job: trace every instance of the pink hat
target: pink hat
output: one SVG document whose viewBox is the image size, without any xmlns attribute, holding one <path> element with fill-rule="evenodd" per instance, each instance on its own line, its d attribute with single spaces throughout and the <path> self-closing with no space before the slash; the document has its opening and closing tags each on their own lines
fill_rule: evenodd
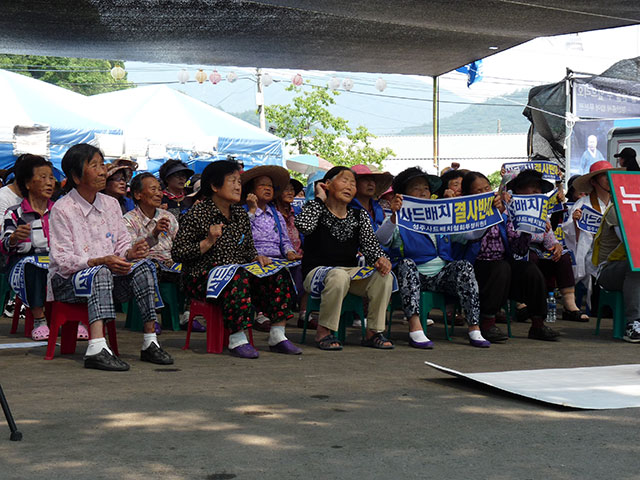
<svg viewBox="0 0 640 480">
<path fill-rule="evenodd" d="M 376 184 L 375 198 L 378 198 L 390 187 L 393 180 L 393 175 L 388 172 L 382 172 L 375 167 L 368 166 L 363 164 L 359 164 L 349 168 L 356 174 L 356 177 L 361 176 L 372 176 Z"/>
<path fill-rule="evenodd" d="M 590 179 L 606 171 L 615 168 L 608 161 L 602 160 L 594 163 L 590 166 L 589 173 L 583 175 L 577 178 L 573 183 L 574 188 L 576 192 L 581 193 L 591 193 L 593 187 L 590 182 Z"/>
</svg>

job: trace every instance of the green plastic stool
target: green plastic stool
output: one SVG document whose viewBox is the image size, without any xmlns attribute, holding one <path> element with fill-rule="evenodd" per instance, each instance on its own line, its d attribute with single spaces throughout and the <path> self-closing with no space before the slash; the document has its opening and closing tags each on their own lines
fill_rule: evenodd
<svg viewBox="0 0 640 480">
<path fill-rule="evenodd" d="M 162 282 L 158 285 L 161 298 L 165 306 L 161 311 L 162 329 L 170 329 L 176 331 L 180 331 L 180 316 L 184 299 L 176 284 L 169 282 Z M 130 300 L 128 304 L 125 327 L 133 331 L 143 331 L 143 324 L 136 300 Z"/>
<path fill-rule="evenodd" d="M 403 309 L 402 300 L 400 292 L 396 292 L 392 294 L 389 304 L 387 308 L 387 323 L 388 321 L 387 337 L 390 338 L 391 332 L 392 316 L 394 311 Z"/>
<path fill-rule="evenodd" d="M 362 323 L 362 338 L 364 339 L 366 334 L 366 330 L 363 301 L 361 297 L 348 293 L 342 302 L 341 311 L 341 315 L 337 335 L 339 340 L 344 344 L 346 336 L 346 326 L 353 324 L 353 314 L 357 313 Z M 305 344 L 307 327 L 309 317 L 312 312 L 318 312 L 320 307 L 320 299 L 315 299 L 309 296 L 307 302 L 306 312 L 303 327 L 303 333 L 301 339 L 301 343 Z"/>
<path fill-rule="evenodd" d="M 600 292 L 597 316 L 597 321 L 594 335 L 599 335 L 601 316 L 602 318 L 602 308 L 606 305 L 612 309 L 613 313 L 613 338 L 622 339 L 625 333 L 626 324 L 625 319 L 625 314 L 624 299 L 622 291 L 608 291 L 601 287 L 600 288 Z"/>
<path fill-rule="evenodd" d="M 451 324 L 451 335 L 449 332 L 449 325 L 446 307 L 446 300 L 444 294 L 430 291 L 422 291 L 420 297 L 420 319 L 423 329 L 426 335 L 427 329 L 426 323 L 429 312 L 433 309 L 437 309 L 442 311 L 444 320 L 446 338 L 450 341 L 454 331 L 454 323 Z M 455 312 L 452 319 L 453 321 L 455 318 Z"/>
<path fill-rule="evenodd" d="M 514 300 L 508 300 L 508 303 L 503 307 L 506 313 L 506 318 L 508 333 L 508 337 L 511 338 L 513 337 L 511 331 L 511 323 L 515 321 L 517 313 L 517 305 L 516 307 L 517 302 Z"/>
</svg>

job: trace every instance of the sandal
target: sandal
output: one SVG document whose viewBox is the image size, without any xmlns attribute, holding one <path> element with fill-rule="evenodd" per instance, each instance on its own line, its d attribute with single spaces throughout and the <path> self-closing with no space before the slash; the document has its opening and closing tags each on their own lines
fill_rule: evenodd
<svg viewBox="0 0 640 480">
<path fill-rule="evenodd" d="M 378 349 L 394 349 L 394 344 L 388 345 L 384 344 L 388 342 L 391 343 L 391 341 L 385 337 L 382 331 L 374 334 L 371 338 L 367 339 L 363 339 L 361 343 L 364 346 L 370 347 Z"/>
<path fill-rule="evenodd" d="M 329 334 L 321 339 L 316 341 L 316 345 L 319 349 L 323 350 L 332 351 L 342 350 L 343 347 L 341 342 L 332 334 Z M 339 345 L 332 345 L 337 344 Z"/>
<path fill-rule="evenodd" d="M 49 327 L 45 324 L 42 325 L 32 330 L 31 338 L 35 341 L 37 341 L 48 340 L 50 332 Z"/>
<path fill-rule="evenodd" d="M 562 316 L 562 320 L 574 321 L 579 322 L 589 322 L 589 317 L 585 314 L 583 314 L 580 310 L 572 311 L 564 310 Z"/>
<path fill-rule="evenodd" d="M 78 326 L 77 333 L 77 340 L 89 340 L 89 334 L 87 329 L 83 324 L 79 324 Z"/>
</svg>

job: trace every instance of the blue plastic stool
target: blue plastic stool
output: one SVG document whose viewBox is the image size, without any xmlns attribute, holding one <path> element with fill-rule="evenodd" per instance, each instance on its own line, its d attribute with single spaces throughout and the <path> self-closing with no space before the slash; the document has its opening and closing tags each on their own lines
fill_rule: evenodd
<svg viewBox="0 0 640 480">
<path fill-rule="evenodd" d="M 602 318 L 602 308 L 606 305 L 612 309 L 613 313 L 613 337 L 617 339 L 622 339 L 625 333 L 626 324 L 625 317 L 624 297 L 622 291 L 608 291 L 601 287 L 600 288 L 600 292 L 597 316 L 597 321 L 594 335 L 599 335 L 601 316 Z"/>
<path fill-rule="evenodd" d="M 350 326 L 353 322 L 353 313 L 358 314 L 362 324 L 362 338 L 364 339 L 366 334 L 366 330 L 363 301 L 361 297 L 348 293 L 342 302 L 341 311 L 341 315 L 337 335 L 341 343 L 345 343 L 347 322 Z M 306 312 L 304 320 L 302 337 L 301 338 L 301 343 L 305 344 L 308 321 L 311 312 L 318 312 L 320 307 L 320 299 L 315 299 L 309 296 L 307 302 Z"/>
</svg>

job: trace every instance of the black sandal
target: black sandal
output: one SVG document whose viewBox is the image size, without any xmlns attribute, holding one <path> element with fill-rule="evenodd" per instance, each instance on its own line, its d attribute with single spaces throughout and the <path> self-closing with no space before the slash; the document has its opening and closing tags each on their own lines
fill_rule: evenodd
<svg viewBox="0 0 640 480">
<path fill-rule="evenodd" d="M 364 346 L 370 347 L 378 349 L 393 349 L 394 347 L 390 340 L 386 338 L 382 332 L 379 332 L 374 334 L 371 338 L 367 339 L 363 339 L 361 343 Z M 385 345 L 388 341 L 392 345 Z"/>
<path fill-rule="evenodd" d="M 572 311 L 564 310 L 562 316 L 562 320 L 581 322 L 589 322 L 589 317 L 585 314 L 583 314 L 580 310 Z"/>
<path fill-rule="evenodd" d="M 343 347 L 342 344 L 333 334 L 329 334 L 321 339 L 316 341 L 316 345 L 319 349 L 329 351 L 335 351 L 342 350 Z M 337 344 L 339 345 L 332 345 Z"/>
</svg>

